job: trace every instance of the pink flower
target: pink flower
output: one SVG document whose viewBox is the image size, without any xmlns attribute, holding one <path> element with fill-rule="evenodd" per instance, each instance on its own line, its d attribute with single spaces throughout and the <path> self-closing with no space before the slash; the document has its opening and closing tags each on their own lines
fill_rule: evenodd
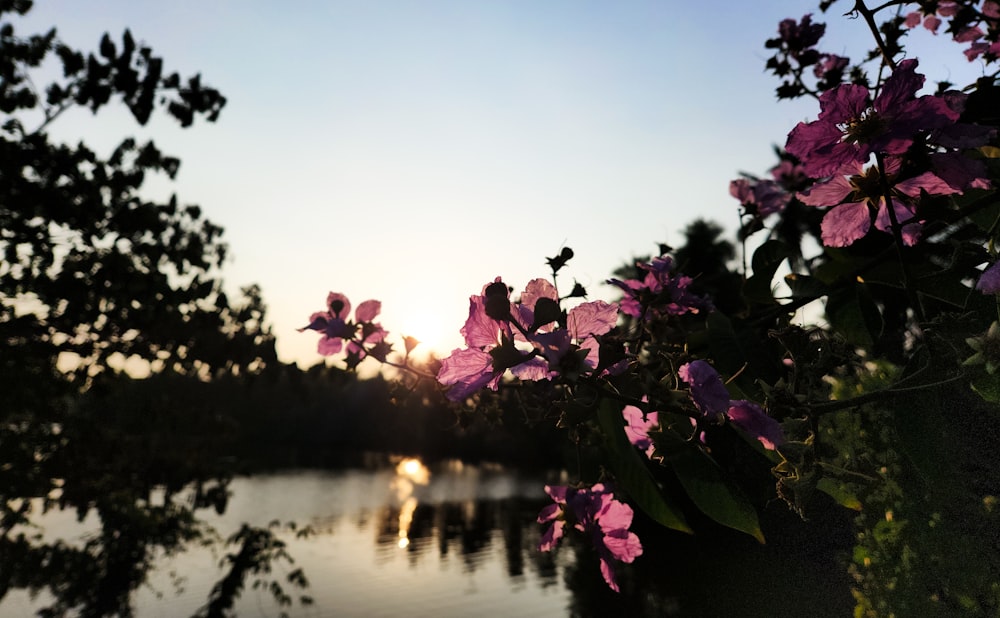
<svg viewBox="0 0 1000 618">
<path fill-rule="evenodd" d="M 566 522 L 565 513 L 567 502 L 567 493 L 570 489 L 566 486 L 550 486 L 546 485 L 544 489 L 553 500 L 554 504 L 544 507 L 537 517 L 537 523 L 552 523 L 543 533 L 539 545 L 539 551 L 550 551 L 555 548 L 558 542 L 563 536 Z"/>
<path fill-rule="evenodd" d="M 510 302 L 507 287 L 498 276 L 493 282 L 485 285 L 481 294 L 470 297 L 469 317 L 460 331 L 465 339 L 467 348 L 454 350 L 443 362 L 436 378 L 440 384 L 451 387 L 445 395 L 451 400 L 459 402 L 484 387 L 497 391 L 500 380 L 506 370 L 532 358 L 514 348 L 512 330 L 510 324 L 513 306 Z"/>
<path fill-rule="evenodd" d="M 569 311 L 567 322 L 567 327 L 574 339 L 579 340 L 607 333 L 616 325 L 618 318 L 618 307 L 616 303 L 609 303 L 599 300 L 580 304 Z"/>
<path fill-rule="evenodd" d="M 961 43 L 974 42 L 983 37 L 985 33 L 977 26 L 973 26 L 962 29 L 953 36 L 953 41 Z"/>
<path fill-rule="evenodd" d="M 977 10 L 974 2 L 967 6 L 962 6 L 957 2 L 945 0 L 930 4 L 935 7 L 936 13 L 926 13 L 923 9 L 909 13 L 905 18 L 904 25 L 909 28 L 913 28 L 922 23 L 925 28 L 936 34 L 942 23 L 942 18 L 953 18 L 960 15 L 961 25 L 953 23 L 948 29 L 954 41 L 960 43 L 968 43 L 969 47 L 963 52 L 970 62 L 984 54 L 994 55 L 988 60 L 995 60 L 996 55 L 1000 54 L 1000 42 L 989 42 L 998 26 L 997 21 L 1000 17 L 1000 3 L 995 0 L 985 0 Z M 984 26 L 988 32 L 983 31 Z"/>
<path fill-rule="evenodd" d="M 551 315 L 551 309 L 558 310 L 558 295 L 555 286 L 545 279 L 537 278 L 529 282 L 520 296 L 520 301 L 516 306 L 516 314 L 521 324 L 530 329 L 534 326 L 536 328 L 542 328 L 553 323 L 559 314 Z M 539 318 L 543 323 L 535 324 L 536 320 L 535 314 L 540 302 L 542 306 L 538 309 Z"/>
<path fill-rule="evenodd" d="M 327 356 L 339 353 L 343 348 L 344 341 L 348 341 L 349 351 L 363 357 L 364 353 L 363 344 L 382 341 L 387 334 L 380 324 L 373 323 L 380 311 L 381 303 L 375 300 L 367 300 L 360 304 L 356 310 L 353 322 L 347 320 L 352 305 L 344 294 L 329 292 L 327 300 L 327 311 L 313 313 L 307 326 L 300 328 L 299 332 L 306 330 L 315 330 L 323 334 L 318 343 L 318 352 L 322 355 Z M 359 325 L 361 329 L 361 339 L 355 339 Z"/>
<path fill-rule="evenodd" d="M 718 372 L 705 361 L 701 360 L 696 360 L 681 366 L 678 370 L 679 378 L 691 386 L 690 396 L 696 408 L 706 416 L 713 420 L 727 411 L 730 400 L 729 393 L 722 382 Z"/>
<path fill-rule="evenodd" d="M 493 358 L 488 352 L 475 348 L 455 349 L 448 357 L 444 359 L 437 375 L 438 382 L 446 386 L 452 386 L 446 394 L 447 398 L 453 401 L 460 401 L 477 392 L 484 387 L 488 387 L 492 390 L 497 390 L 503 371 L 497 371 L 494 367 Z"/>
<path fill-rule="evenodd" d="M 718 372 L 705 361 L 697 360 L 678 368 L 678 376 L 691 386 L 690 396 L 696 407 L 710 420 L 714 421 L 724 416 L 731 423 L 760 442 L 766 449 L 773 450 L 784 441 L 783 430 L 778 422 L 769 416 L 755 403 L 744 400 L 731 400 Z"/>
<path fill-rule="evenodd" d="M 938 5 L 938 9 L 937 13 L 942 16 L 951 17 L 955 16 L 959 10 L 958 2 L 954 0 L 941 0 Z"/>
<path fill-rule="evenodd" d="M 816 121 L 798 124 L 789 134 L 786 150 L 801 160 L 806 173 L 813 178 L 821 178 L 833 174 L 844 165 L 851 162 L 865 163 L 873 153 L 901 155 L 913 144 L 917 132 L 937 129 L 954 123 L 960 115 L 950 108 L 942 98 L 933 96 L 915 97 L 924 82 L 924 77 L 914 72 L 918 61 L 911 59 L 903 60 L 884 83 L 877 97 L 872 101 L 868 88 L 857 84 L 843 84 L 820 95 L 821 111 Z"/>
<path fill-rule="evenodd" d="M 651 459 L 655 451 L 655 446 L 648 432 L 659 427 L 658 413 L 654 411 L 644 413 L 638 406 L 626 405 L 623 409 L 623 416 L 626 422 L 625 432 L 631 444 L 637 447 L 645 453 Z M 644 396 L 643 401 L 647 401 Z"/>
<path fill-rule="evenodd" d="M 908 14 L 905 19 L 904 24 L 907 28 L 913 28 L 921 24 L 928 30 L 935 34 L 941 24 L 941 20 L 935 15 L 928 15 L 925 17 L 920 11 L 915 11 Z"/>
<path fill-rule="evenodd" d="M 749 435 L 757 439 L 766 449 L 773 450 L 784 442 L 783 430 L 780 424 L 774 419 L 765 414 L 763 410 L 756 403 L 744 400 L 733 400 L 727 412 L 727 416 L 732 423 Z"/>
<path fill-rule="evenodd" d="M 814 69 L 814 75 L 818 78 L 824 80 L 829 84 L 835 84 L 843 81 L 843 75 L 849 63 L 849 59 L 833 54 L 822 54 Z"/>
<path fill-rule="evenodd" d="M 588 488 L 579 489 L 563 486 L 546 486 L 545 490 L 555 503 L 543 508 L 536 519 L 539 523 L 551 525 L 543 532 L 539 545 L 539 551 L 549 551 L 555 548 L 558 542 L 564 535 L 567 524 L 589 537 L 598 553 L 602 575 L 610 588 L 618 593 L 619 589 L 614 570 L 614 561 L 630 563 L 642 554 L 642 545 L 637 535 L 629 530 L 634 515 L 631 507 L 615 499 L 612 492 L 600 483 Z"/>
<path fill-rule="evenodd" d="M 785 191 L 778 182 L 773 180 L 741 178 L 730 182 L 730 194 L 737 199 L 752 214 L 757 214 L 762 217 L 784 210 L 791 198 L 791 194 Z"/>
<path fill-rule="evenodd" d="M 709 300 L 693 293 L 688 288 L 693 281 L 690 277 L 673 273 L 674 263 L 669 256 L 664 255 L 654 259 L 648 263 L 636 265 L 640 270 L 646 272 L 642 279 L 631 279 L 623 281 L 616 279 L 611 279 L 607 281 L 623 291 L 625 295 L 620 304 L 621 312 L 636 318 L 644 316 L 647 321 L 664 316 L 698 313 L 704 310 L 711 310 L 712 305 Z"/>
<path fill-rule="evenodd" d="M 820 23 L 812 24 L 811 19 L 811 14 L 805 14 L 797 24 L 793 18 L 783 19 L 779 24 L 779 39 L 793 52 L 801 52 L 816 45 L 825 33 L 825 24 Z"/>
<path fill-rule="evenodd" d="M 559 307 L 559 300 L 555 287 L 543 278 L 530 281 L 517 304 L 510 302 L 508 287 L 497 277 L 493 282 L 484 286 L 482 294 L 470 297 L 469 317 L 461 330 L 468 348 L 454 350 L 451 355 L 443 360 L 437 378 L 440 383 L 450 387 L 446 396 L 455 401 L 462 400 L 485 386 L 496 392 L 501 378 L 507 370 L 520 380 L 533 381 L 555 378 L 568 366 L 574 371 L 593 371 L 599 364 L 599 343 L 595 337 L 605 334 L 615 326 L 618 318 L 617 304 L 600 301 L 582 303 L 565 315 Z"/>
<path fill-rule="evenodd" d="M 553 284 L 543 279 L 534 279 L 527 285 L 514 312 L 524 332 L 515 332 L 515 338 L 532 343 L 548 363 L 552 376 L 558 374 L 564 358 L 574 350 L 586 350 L 581 364 L 588 370 L 593 370 L 599 363 L 599 343 L 595 337 L 605 334 L 615 327 L 619 316 L 617 304 L 600 301 L 585 302 L 571 309 L 565 319 L 565 329 L 558 324 L 563 315 L 558 303 L 558 295 Z"/>
<path fill-rule="evenodd" d="M 989 189 L 993 186 L 988 177 L 988 172 L 985 164 L 982 160 L 971 159 L 958 152 L 945 152 L 931 154 L 931 167 L 935 174 L 943 181 L 959 193 L 963 192 L 969 189 Z"/>
<path fill-rule="evenodd" d="M 509 300 L 505 300 L 508 291 L 498 275 L 492 283 L 484 285 L 482 294 L 470 297 L 469 316 L 465 324 L 460 330 L 469 348 L 488 349 L 499 345 L 502 335 L 509 337 L 511 333 L 510 324 L 491 317 L 490 313 L 495 313 L 496 307 L 506 304 L 509 313 L 511 305 Z M 488 302 L 492 304 L 489 311 L 487 307 Z"/>
<path fill-rule="evenodd" d="M 642 545 L 637 535 L 629 530 L 633 517 L 633 509 L 627 505 L 611 498 L 610 494 L 604 494 L 601 510 L 595 518 L 599 528 L 599 533 L 594 533 L 595 545 L 599 556 L 601 573 L 609 587 L 619 593 L 619 588 L 614 569 L 614 561 L 631 563 L 642 554 Z"/>
<path fill-rule="evenodd" d="M 996 262 L 985 269 L 976 285 L 976 289 L 985 294 L 1000 294 L 1000 262 Z"/>
<path fill-rule="evenodd" d="M 772 176 L 780 185 L 786 191 L 793 192 L 799 189 L 810 181 L 804 172 L 800 163 L 786 158 L 782 158 L 779 163 L 770 170 Z"/>
<path fill-rule="evenodd" d="M 882 232 L 893 233 L 879 170 L 873 165 L 866 168 L 862 163 L 850 162 L 843 165 L 833 177 L 797 195 L 798 199 L 808 205 L 820 207 L 834 206 L 825 216 L 821 224 L 823 244 L 833 247 L 846 247 L 865 236 L 873 225 Z M 908 245 L 915 244 L 920 235 L 921 223 L 914 220 L 916 203 L 922 194 L 937 195 L 955 194 L 962 192 L 932 172 L 927 172 L 905 180 L 897 180 L 896 175 L 901 166 L 900 159 L 893 157 L 886 160 L 885 169 L 887 177 L 886 182 L 890 187 L 893 207 L 897 222 L 902 223 L 902 239 Z"/>
<path fill-rule="evenodd" d="M 608 333 L 617 323 L 619 315 L 619 307 L 617 303 L 609 303 L 599 300 L 580 304 L 569 311 L 567 322 L 567 330 L 570 336 L 586 354 L 583 361 L 584 366 L 589 370 L 595 369 L 599 361 L 599 343 L 596 337 Z"/>
</svg>

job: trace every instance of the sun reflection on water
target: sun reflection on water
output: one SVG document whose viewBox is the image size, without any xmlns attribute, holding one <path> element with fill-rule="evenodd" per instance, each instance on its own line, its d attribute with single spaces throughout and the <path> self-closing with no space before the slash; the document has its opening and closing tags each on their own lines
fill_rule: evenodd
<svg viewBox="0 0 1000 618">
<path fill-rule="evenodd" d="M 398 546 L 403 549 L 407 548 L 410 542 L 408 537 L 414 512 L 418 504 L 418 500 L 414 493 L 415 485 L 428 485 L 430 478 L 430 470 L 417 458 L 408 457 L 401 460 L 396 467 L 396 476 L 392 482 L 392 487 L 396 492 L 396 499 L 401 502 L 398 529 Z"/>
</svg>

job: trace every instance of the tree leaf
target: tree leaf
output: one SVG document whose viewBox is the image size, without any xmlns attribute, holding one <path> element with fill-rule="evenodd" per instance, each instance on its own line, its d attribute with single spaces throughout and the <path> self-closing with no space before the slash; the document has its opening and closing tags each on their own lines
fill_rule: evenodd
<svg viewBox="0 0 1000 618">
<path fill-rule="evenodd" d="M 882 324 L 881 315 L 870 294 L 862 282 L 857 285 L 831 293 L 828 298 L 826 309 L 827 316 L 834 330 L 840 333 L 850 342 L 862 346 L 871 346 L 881 332 Z"/>
<path fill-rule="evenodd" d="M 756 389 L 755 382 L 759 379 L 771 384 L 778 379 L 777 366 L 768 341 L 763 341 L 755 329 L 746 327 L 737 319 L 731 319 L 716 310 L 709 315 L 706 322 L 708 338 L 707 356 L 711 358 L 719 371 L 729 376 L 740 375 L 734 380 L 730 380 L 727 384 L 732 393 L 734 387 L 738 387 L 742 393 L 742 397 L 754 397 L 750 394 Z"/>
<path fill-rule="evenodd" d="M 605 444 L 609 461 L 618 482 L 635 504 L 654 520 L 668 528 L 688 533 L 693 533 L 681 512 L 674 506 L 668 503 L 639 452 L 629 441 L 625 433 L 621 404 L 610 400 L 601 400 L 598 411 L 598 419 L 605 437 Z"/>
<path fill-rule="evenodd" d="M 698 447 L 682 440 L 669 432 L 663 432 L 662 437 L 669 442 L 666 461 L 673 470 L 684 489 L 695 505 L 706 515 L 718 523 L 751 536 L 761 543 L 765 542 L 756 511 L 742 490 L 726 480 L 722 470 L 711 458 Z"/>
<path fill-rule="evenodd" d="M 985 232 L 991 233 L 995 231 L 1000 223 L 1000 200 L 997 200 L 989 206 L 975 210 L 969 213 L 968 217 L 981 229 Z"/>
<path fill-rule="evenodd" d="M 971 381 L 971 388 L 984 400 L 994 403 L 1000 403 L 1000 374 L 994 374 L 985 373 Z"/>
<path fill-rule="evenodd" d="M 972 291 L 970 287 L 963 284 L 960 278 L 954 272 L 946 271 L 940 274 L 923 278 L 915 282 L 914 288 L 922 295 L 947 303 L 959 308 L 964 308 Z"/>
<path fill-rule="evenodd" d="M 786 284 L 790 289 L 793 298 L 818 298 L 828 293 L 828 286 L 816 277 L 795 273 L 791 273 L 784 278 Z"/>
<path fill-rule="evenodd" d="M 851 492 L 847 490 L 843 484 L 830 477 L 823 477 L 816 483 L 816 488 L 832 497 L 835 502 L 851 510 L 862 511 L 862 504 L 858 498 Z"/>
<path fill-rule="evenodd" d="M 774 275 L 783 261 L 795 254 L 786 243 L 779 240 L 769 240 L 760 246 L 754 253 L 752 260 L 753 275 L 747 279 L 744 285 L 744 294 L 747 299 L 755 302 L 771 304 L 775 302 L 771 292 Z"/>
</svg>

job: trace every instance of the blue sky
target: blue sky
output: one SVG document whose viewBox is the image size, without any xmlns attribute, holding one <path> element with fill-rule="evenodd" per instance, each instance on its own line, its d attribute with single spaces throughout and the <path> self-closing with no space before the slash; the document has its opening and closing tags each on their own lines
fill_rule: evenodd
<svg viewBox="0 0 1000 618">
<path fill-rule="evenodd" d="M 765 40 L 775 35 L 778 21 L 812 12 L 830 27 L 822 50 L 857 57 L 868 46 L 863 23 L 834 13 L 819 15 L 813 2 L 790 0 L 755 3 L 727 0 L 708 3 L 630 0 L 612 3 L 583 0 L 294 2 L 216 1 L 41 0 L 17 29 L 22 34 L 56 25 L 63 41 L 94 50 L 103 31 L 117 39 L 126 26 L 183 76 L 198 72 L 229 99 L 218 123 L 180 130 L 164 118 L 138 129 L 124 112 L 69 113 L 52 126 L 52 135 L 107 151 L 124 136 L 152 137 L 161 149 L 183 160 L 177 182 L 150 182 L 151 198 L 176 192 L 181 203 L 198 203 L 210 219 L 224 227 L 232 256 L 223 274 L 229 287 L 260 283 L 282 359 L 310 365 L 317 361 L 314 333 L 296 333 L 332 290 L 347 294 L 355 304 L 372 297 L 382 301 L 385 328 L 423 338 L 445 353 L 458 344 L 470 297 L 499 274 L 519 291 L 531 278 L 548 275 L 545 259 L 566 244 L 577 253 L 560 281 L 579 280 L 595 298 L 614 299 L 614 291 L 602 283 L 618 265 L 654 250 L 658 242 L 679 243 L 683 227 L 699 216 L 736 228 L 737 204 L 728 194 L 728 182 L 742 170 L 762 173 L 773 164 L 772 149 L 796 123 L 816 115 L 814 101 L 776 102 L 774 78 L 764 73 Z M 969 70 L 952 43 L 920 33 L 921 42 L 945 46 L 955 70 L 925 58 L 920 67 L 933 80 Z"/>
</svg>

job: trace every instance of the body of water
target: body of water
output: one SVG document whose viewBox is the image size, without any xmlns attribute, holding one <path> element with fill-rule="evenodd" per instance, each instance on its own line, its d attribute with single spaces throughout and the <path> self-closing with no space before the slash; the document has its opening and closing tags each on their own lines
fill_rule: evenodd
<svg viewBox="0 0 1000 618">
<path fill-rule="evenodd" d="M 232 495 L 223 514 L 203 513 L 203 520 L 224 539 L 245 524 L 262 527 L 278 521 L 275 530 L 294 562 L 274 561 L 272 573 L 261 574 L 265 584 L 254 589 L 252 575 L 234 608 L 237 616 L 276 617 L 283 611 L 292 616 L 606 616 L 849 616 L 851 606 L 846 573 L 829 552 L 788 551 L 794 539 L 785 539 L 786 546 L 759 546 L 750 539 L 705 546 L 680 533 L 668 533 L 659 541 L 644 533 L 645 550 L 636 567 L 623 572 L 621 596 L 606 590 L 590 548 L 569 542 L 547 555 L 536 550 L 541 530 L 534 517 L 548 501 L 542 486 L 566 479 L 448 462 L 428 468 L 417 460 L 396 459 L 391 466 L 333 471 L 298 470 L 236 478 L 230 486 Z M 137 617 L 193 616 L 207 601 L 211 588 L 226 572 L 218 565 L 227 549 L 218 544 L 189 546 L 184 552 L 158 560 L 148 582 L 133 597 Z M 92 518 L 78 523 L 73 512 L 53 512 L 39 518 L 46 538 L 80 542 L 98 527 Z M 17 589 L 0 601 L 0 617 L 27 617 L 46 603 L 45 593 L 34 599 Z M 277 605 L 265 582 L 276 580 L 295 601 L 285 608 Z M 301 590 L 288 584 L 284 576 L 301 567 L 309 585 Z M 302 537 L 286 525 L 290 522 L 311 532 Z M 300 595 L 309 595 L 312 604 L 299 603 Z"/>
<path fill-rule="evenodd" d="M 572 554 L 541 555 L 535 550 L 539 532 L 531 520 L 545 500 L 544 478 L 448 462 L 430 471 L 416 460 L 407 460 L 390 469 L 330 471 L 299 470 L 234 479 L 231 497 L 223 516 L 205 512 L 202 519 L 225 538 L 245 524 L 264 527 L 273 522 L 295 564 L 277 561 L 272 574 L 293 598 L 305 593 L 314 603 L 280 608 L 267 590 L 245 589 L 235 608 L 238 616 L 276 616 L 283 610 L 295 616 L 469 616 L 475 608 L 504 608 L 517 616 L 560 615 L 568 605 L 569 592 L 560 583 L 560 571 Z M 136 594 L 134 607 L 138 616 L 190 616 L 206 603 L 212 585 L 223 576 L 220 548 L 193 547 L 160 561 L 147 586 Z M 38 519 L 48 538 L 63 538 L 72 543 L 80 541 L 95 528 L 95 521 L 76 522 L 74 512 L 54 512 Z M 33 601 L 24 591 L 14 591 L 0 603 L 0 617 L 30 616 L 48 598 L 43 594 Z M 301 567 L 310 585 L 300 591 L 284 583 L 283 574 Z M 309 527 L 312 533 L 300 538 L 286 523 Z"/>
</svg>

